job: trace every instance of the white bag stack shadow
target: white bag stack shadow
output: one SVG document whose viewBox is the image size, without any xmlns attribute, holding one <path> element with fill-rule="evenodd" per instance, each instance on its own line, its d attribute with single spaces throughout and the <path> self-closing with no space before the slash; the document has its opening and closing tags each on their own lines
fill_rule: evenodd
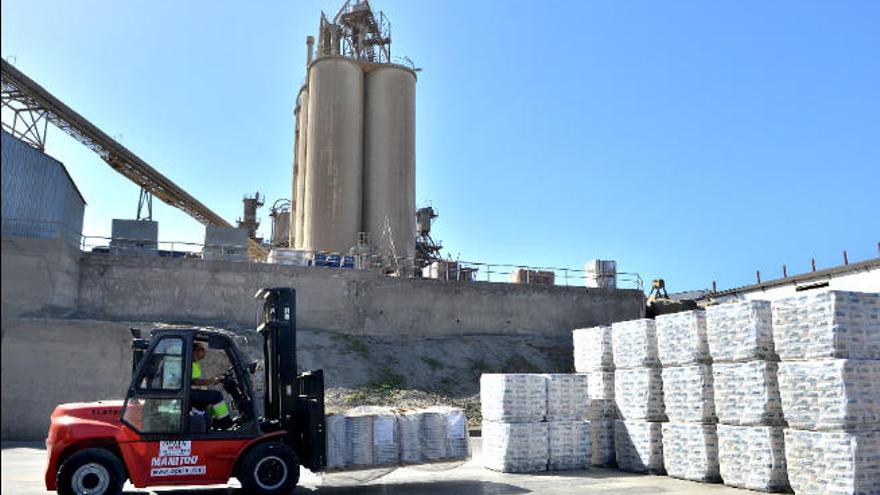
<svg viewBox="0 0 880 495">
<path fill-rule="evenodd" d="M 589 400 L 587 418 L 590 422 L 592 451 L 590 462 L 594 466 L 611 467 L 616 466 L 616 456 L 614 446 L 614 420 L 618 417 L 614 396 L 614 370 L 612 346 L 612 326 L 598 326 L 591 328 L 573 330 L 574 361 L 576 372 L 586 374 L 588 378 L 588 394 Z"/>
<path fill-rule="evenodd" d="M 339 413 L 327 415 L 325 419 L 326 430 L 327 472 L 359 470 L 417 464 L 467 460 L 470 456 L 468 441 L 467 421 L 463 409 L 443 406 L 412 410 L 402 410 L 372 406 L 363 406 Z"/>
<path fill-rule="evenodd" d="M 655 322 L 658 345 L 658 355 L 662 368 L 663 399 L 669 422 L 662 425 L 663 452 L 665 470 L 669 476 L 697 481 L 710 482 L 720 481 L 717 432 L 711 360 L 708 345 L 705 313 L 701 309 L 657 316 Z"/>
<path fill-rule="evenodd" d="M 769 301 L 739 301 L 706 307 L 706 326 L 709 349 L 713 362 L 713 383 L 716 411 L 719 424 L 717 428 L 720 475 L 725 485 L 767 492 L 785 491 L 789 487 L 786 467 L 783 419 L 777 375 L 777 367 L 773 338 L 771 308 Z"/>
<path fill-rule="evenodd" d="M 789 479 L 795 494 L 820 493 L 880 493 L 880 294 L 836 291 L 809 293 L 773 302 L 772 314 L 774 339 L 781 361 L 778 372 L 783 414 L 789 426 L 784 432 Z"/>
<path fill-rule="evenodd" d="M 588 409 L 588 377 L 583 374 L 483 374 L 480 385 L 483 420 L 483 466 L 496 471 L 524 473 L 552 470 L 583 469 L 587 467 L 591 450 L 590 422 L 585 419 Z"/>
<path fill-rule="evenodd" d="M 619 419 L 614 422 L 614 444 L 618 468 L 625 471 L 664 474 L 663 448 L 661 424 L 666 419 L 663 398 L 663 388 L 658 356 L 655 322 L 649 318 L 616 323 L 612 324 L 612 350 L 614 365 L 614 376 L 615 398 Z"/>
</svg>

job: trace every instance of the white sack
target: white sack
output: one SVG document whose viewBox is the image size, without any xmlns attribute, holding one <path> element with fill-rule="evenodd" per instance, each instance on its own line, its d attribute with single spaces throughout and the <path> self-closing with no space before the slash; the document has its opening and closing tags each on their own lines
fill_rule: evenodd
<svg viewBox="0 0 880 495">
<path fill-rule="evenodd" d="M 771 306 L 769 301 L 754 300 L 733 302 L 706 307 L 706 325 L 709 350 L 714 363 L 725 362 L 744 361 L 756 359 L 775 359 L 773 342 Z"/>
<path fill-rule="evenodd" d="M 685 422 L 712 422 L 716 421 L 712 370 L 712 366 L 704 364 L 662 368 L 663 397 L 665 408 L 665 412 L 670 421 Z"/>
<path fill-rule="evenodd" d="M 880 431 L 859 433 L 829 432 L 817 432 L 801 430 L 785 429 L 784 434 L 788 475 L 792 489 L 798 494 L 827 494 L 832 495 L 855 494 L 880 494 Z"/>
<path fill-rule="evenodd" d="M 615 401 L 620 419 L 627 420 L 665 420 L 662 375 L 661 370 L 656 368 L 621 369 L 614 372 Z"/>
<path fill-rule="evenodd" d="M 770 426 L 740 426 L 718 425 L 718 436 L 720 475 L 726 485 L 760 491 L 773 492 L 784 491 L 789 487 L 785 456 L 785 445 L 782 427 Z"/>
<path fill-rule="evenodd" d="M 663 474 L 664 470 L 662 432 L 662 423 L 656 422 L 634 421 L 626 421 L 616 420 L 614 428 L 615 432 L 614 441 L 618 469 L 631 472 Z"/>
<path fill-rule="evenodd" d="M 639 319 L 629 321 L 612 323 L 612 350 L 615 369 L 625 369 L 641 367 L 659 367 L 659 362 L 657 348 L 657 339 L 654 319 Z"/>
<path fill-rule="evenodd" d="M 757 360 L 740 363 L 716 363 L 712 365 L 715 405 L 719 423 L 738 425 L 780 425 L 783 419 L 777 374 L 778 363 Z"/>
<path fill-rule="evenodd" d="M 575 470 L 584 469 L 589 465 L 591 450 L 591 425 L 589 421 L 577 420 L 579 421 L 549 421 L 548 426 L 548 470 Z"/>
<path fill-rule="evenodd" d="M 545 374 L 547 386 L 547 396 L 546 417 L 547 421 L 569 421 L 587 418 L 589 404 L 588 383 L 588 376 L 584 374 Z"/>
<path fill-rule="evenodd" d="M 682 312 L 657 316 L 655 322 L 658 345 L 658 356 L 663 367 L 706 362 L 710 359 L 707 336 L 705 311 L 700 310 Z"/>
<path fill-rule="evenodd" d="M 520 422 L 533 422 L 542 421 L 546 414 L 546 402 L 547 392 L 546 377 L 538 374 L 482 374 L 480 384 L 481 407 L 483 419 L 491 421 Z"/>
<path fill-rule="evenodd" d="M 773 330 L 776 350 L 782 360 L 799 359 L 840 358 L 880 360 L 880 293 L 869 293 L 834 291 L 809 293 L 774 301 L 773 306 Z"/>
<path fill-rule="evenodd" d="M 880 361 L 868 361 L 833 359 L 812 361 L 780 362 L 778 375 L 783 414 L 790 427 L 804 429 L 834 429 L 857 430 L 880 429 Z"/>
<path fill-rule="evenodd" d="M 589 409 L 587 419 L 593 420 L 608 419 L 615 419 L 617 416 L 617 411 L 614 399 L 614 372 L 606 371 L 597 371 L 588 373 Z"/>
<path fill-rule="evenodd" d="M 548 435 L 548 423 L 544 422 L 520 423 L 508 423 L 489 421 L 484 421 L 482 428 L 482 446 L 483 466 L 489 469 L 504 472 L 526 473 L 546 471 L 549 456 Z"/>
<path fill-rule="evenodd" d="M 592 420 L 590 425 L 591 435 L 591 450 L 590 463 L 595 466 L 611 467 L 616 465 L 616 455 L 614 445 L 614 420 Z"/>
<path fill-rule="evenodd" d="M 599 326 L 585 329 L 577 329 L 573 331 L 574 360 L 575 370 L 579 373 L 613 369 L 612 336 L 612 326 Z"/>
<path fill-rule="evenodd" d="M 716 428 L 715 424 L 685 423 L 671 423 L 662 423 L 663 456 L 665 469 L 668 476 L 696 481 L 706 481 L 710 482 L 719 481 L 718 441 Z"/>
</svg>

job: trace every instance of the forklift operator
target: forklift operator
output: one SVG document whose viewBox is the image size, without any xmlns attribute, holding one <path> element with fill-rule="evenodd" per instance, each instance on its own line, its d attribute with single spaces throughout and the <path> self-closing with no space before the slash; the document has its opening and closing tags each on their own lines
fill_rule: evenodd
<svg viewBox="0 0 880 495">
<path fill-rule="evenodd" d="M 221 378 L 217 377 L 209 379 L 202 378 L 201 360 L 205 359 L 206 353 L 204 345 L 195 341 L 193 345 L 191 382 L 193 386 L 190 395 L 190 402 L 193 407 L 210 413 L 212 418 L 212 426 L 216 429 L 227 429 L 233 425 L 229 415 L 229 408 L 223 399 L 223 395 L 219 391 L 194 387 L 203 387 L 219 383 Z"/>
</svg>

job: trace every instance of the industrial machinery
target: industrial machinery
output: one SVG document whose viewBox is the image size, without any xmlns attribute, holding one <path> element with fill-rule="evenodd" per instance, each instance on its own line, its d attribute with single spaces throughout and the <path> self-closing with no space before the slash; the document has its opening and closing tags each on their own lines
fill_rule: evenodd
<svg viewBox="0 0 880 495">
<path fill-rule="evenodd" d="M 417 273 L 421 273 L 421 269 L 436 261 L 441 261 L 443 257 L 439 254 L 442 249 L 442 245 L 434 241 L 430 234 L 433 220 L 439 216 L 431 205 L 416 210 L 416 230 L 417 234 L 416 243 L 416 263 Z"/>
<path fill-rule="evenodd" d="M 697 302 L 688 299 L 676 300 L 672 300 L 667 293 L 664 279 L 656 279 L 652 281 L 652 288 L 646 301 L 646 317 L 653 318 L 662 314 L 668 314 L 697 309 Z"/>
<path fill-rule="evenodd" d="M 225 331 L 199 328 L 163 328 L 153 330 L 149 340 L 140 338 L 140 331 L 133 330 L 133 375 L 125 401 L 61 404 L 53 412 L 47 441 L 48 465 L 45 478 L 46 488 L 64 494 L 118 494 L 127 478 L 135 486 L 224 484 L 235 476 L 248 494 L 278 494 L 290 492 L 298 482 L 300 464 L 313 471 L 322 471 L 326 464 L 323 371 L 297 373 L 295 290 L 288 288 L 261 289 L 256 295 L 261 305 L 259 331 L 263 338 L 265 392 L 263 414 L 258 417 L 251 376 L 257 369 L 256 363 L 245 362 L 232 337 Z M 229 362 L 225 372 L 216 378 L 228 396 L 214 390 L 197 390 L 208 381 L 200 376 L 206 347 Z M 231 412 L 222 425 L 206 410 L 218 406 L 215 398 L 209 401 L 213 406 L 205 406 L 205 393 L 229 400 Z"/>
<path fill-rule="evenodd" d="M 270 243 L 271 247 L 288 247 L 292 245 L 290 241 L 291 207 L 291 201 L 283 198 L 275 201 L 271 207 L 269 215 L 272 223 Z"/>
<path fill-rule="evenodd" d="M 264 205 L 264 199 L 257 191 L 253 197 L 245 195 L 242 200 L 243 202 L 243 217 L 237 220 L 238 228 L 246 229 L 248 233 L 248 238 L 254 240 L 260 244 L 263 240 L 255 236 L 260 223 L 257 217 L 257 210 Z"/>
</svg>

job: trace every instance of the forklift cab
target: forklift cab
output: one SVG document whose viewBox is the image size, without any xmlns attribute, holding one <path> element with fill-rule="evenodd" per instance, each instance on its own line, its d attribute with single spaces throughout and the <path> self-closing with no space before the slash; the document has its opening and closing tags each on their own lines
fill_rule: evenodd
<svg viewBox="0 0 880 495">
<path fill-rule="evenodd" d="M 252 378 L 256 371 L 256 363 L 248 363 L 235 344 L 234 334 L 221 330 L 198 328 L 164 328 L 152 330 L 149 340 L 141 338 L 139 331 L 132 329 L 133 367 L 132 378 L 121 412 L 122 435 L 116 442 L 129 477 L 135 486 L 173 485 L 226 483 L 230 477 L 237 477 L 249 493 L 280 493 L 297 482 L 300 464 L 315 472 L 325 469 L 324 394 L 322 371 L 298 373 L 296 356 L 295 293 L 292 288 L 261 289 L 256 295 L 261 307 L 257 329 L 263 338 L 264 376 L 263 415 L 258 414 Z M 197 398 L 199 394 L 220 397 L 232 420 L 219 427 L 210 410 L 217 400 L 204 401 Z M 218 377 L 217 384 L 205 386 L 208 378 Z M 270 489 L 273 480 L 280 480 L 277 487 Z M 200 346 L 208 352 L 196 351 Z"/>
</svg>

